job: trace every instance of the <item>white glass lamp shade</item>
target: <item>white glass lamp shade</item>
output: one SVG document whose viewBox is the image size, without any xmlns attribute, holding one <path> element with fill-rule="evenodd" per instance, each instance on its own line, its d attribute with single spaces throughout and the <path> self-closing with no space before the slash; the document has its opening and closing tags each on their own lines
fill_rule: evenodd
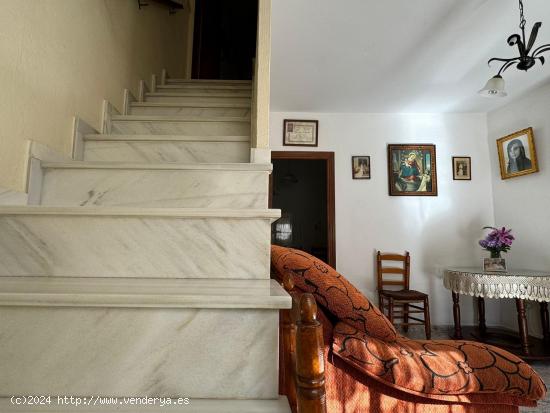
<svg viewBox="0 0 550 413">
<path fill-rule="evenodd" d="M 486 85 L 478 93 L 485 97 L 503 97 L 507 96 L 505 89 L 505 84 L 504 80 L 500 75 L 496 75 L 487 81 Z"/>
</svg>

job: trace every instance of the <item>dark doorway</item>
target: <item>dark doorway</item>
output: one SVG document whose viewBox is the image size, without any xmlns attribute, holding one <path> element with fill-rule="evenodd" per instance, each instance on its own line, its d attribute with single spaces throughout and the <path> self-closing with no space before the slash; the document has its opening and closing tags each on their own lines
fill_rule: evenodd
<svg viewBox="0 0 550 413">
<path fill-rule="evenodd" d="M 281 209 L 282 218 L 272 225 L 272 243 L 292 247 L 306 251 L 334 267 L 336 266 L 335 245 L 334 202 L 334 154 L 330 152 L 272 152 L 273 172 L 271 176 L 270 208 Z"/>
<path fill-rule="evenodd" d="M 252 79 L 253 65 L 253 60 L 256 50 L 256 37 L 258 0 L 240 0 L 236 1 L 220 0 L 196 0 L 194 28 L 192 78 L 197 79 L 210 79 L 247 80 Z"/>
</svg>

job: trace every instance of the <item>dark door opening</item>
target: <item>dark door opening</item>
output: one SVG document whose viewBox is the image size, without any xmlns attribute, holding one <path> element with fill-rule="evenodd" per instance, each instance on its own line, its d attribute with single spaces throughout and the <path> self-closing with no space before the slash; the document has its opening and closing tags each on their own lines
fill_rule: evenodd
<svg viewBox="0 0 550 413">
<path fill-rule="evenodd" d="M 253 61 L 256 51 L 256 39 L 258 4 L 258 0 L 240 0 L 236 1 L 220 0 L 196 0 L 195 9 L 193 51 L 192 79 L 201 79 L 252 80 L 253 66 Z"/>
<path fill-rule="evenodd" d="M 291 247 L 303 250 L 335 267 L 334 187 L 334 154 L 330 152 L 272 152 L 273 173 L 271 177 L 270 204 L 271 208 L 281 209 L 282 217 L 272 225 L 272 243 L 279 245 Z"/>
</svg>

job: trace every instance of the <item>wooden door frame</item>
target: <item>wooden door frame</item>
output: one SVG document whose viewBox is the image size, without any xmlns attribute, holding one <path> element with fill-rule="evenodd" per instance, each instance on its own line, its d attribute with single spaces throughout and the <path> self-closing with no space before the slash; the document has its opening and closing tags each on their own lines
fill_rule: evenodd
<svg viewBox="0 0 550 413">
<path fill-rule="evenodd" d="M 335 185 L 334 162 L 334 152 L 304 151 L 271 151 L 271 160 L 326 160 L 327 201 L 327 248 L 328 264 L 336 269 L 336 250 L 335 227 Z M 269 207 L 271 208 L 272 204 L 273 180 L 272 175 L 270 175 L 269 186 Z"/>
</svg>

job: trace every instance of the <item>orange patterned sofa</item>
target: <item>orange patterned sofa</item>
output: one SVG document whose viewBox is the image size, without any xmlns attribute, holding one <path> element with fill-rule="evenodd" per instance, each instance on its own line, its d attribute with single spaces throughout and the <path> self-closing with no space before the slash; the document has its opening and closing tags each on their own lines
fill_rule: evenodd
<svg viewBox="0 0 550 413">
<path fill-rule="evenodd" d="M 518 406 L 536 406 L 536 402 L 546 395 L 546 387 L 540 377 L 530 366 L 514 355 L 493 346 L 468 341 L 442 340 L 412 340 L 399 335 L 386 317 L 363 295 L 341 275 L 328 265 L 303 251 L 272 245 L 272 268 L 274 277 L 280 280 L 287 274 L 291 274 L 297 291 L 312 293 L 318 305 L 318 318 L 323 327 L 327 413 L 372 412 L 441 413 L 507 413 L 518 412 Z"/>
</svg>

